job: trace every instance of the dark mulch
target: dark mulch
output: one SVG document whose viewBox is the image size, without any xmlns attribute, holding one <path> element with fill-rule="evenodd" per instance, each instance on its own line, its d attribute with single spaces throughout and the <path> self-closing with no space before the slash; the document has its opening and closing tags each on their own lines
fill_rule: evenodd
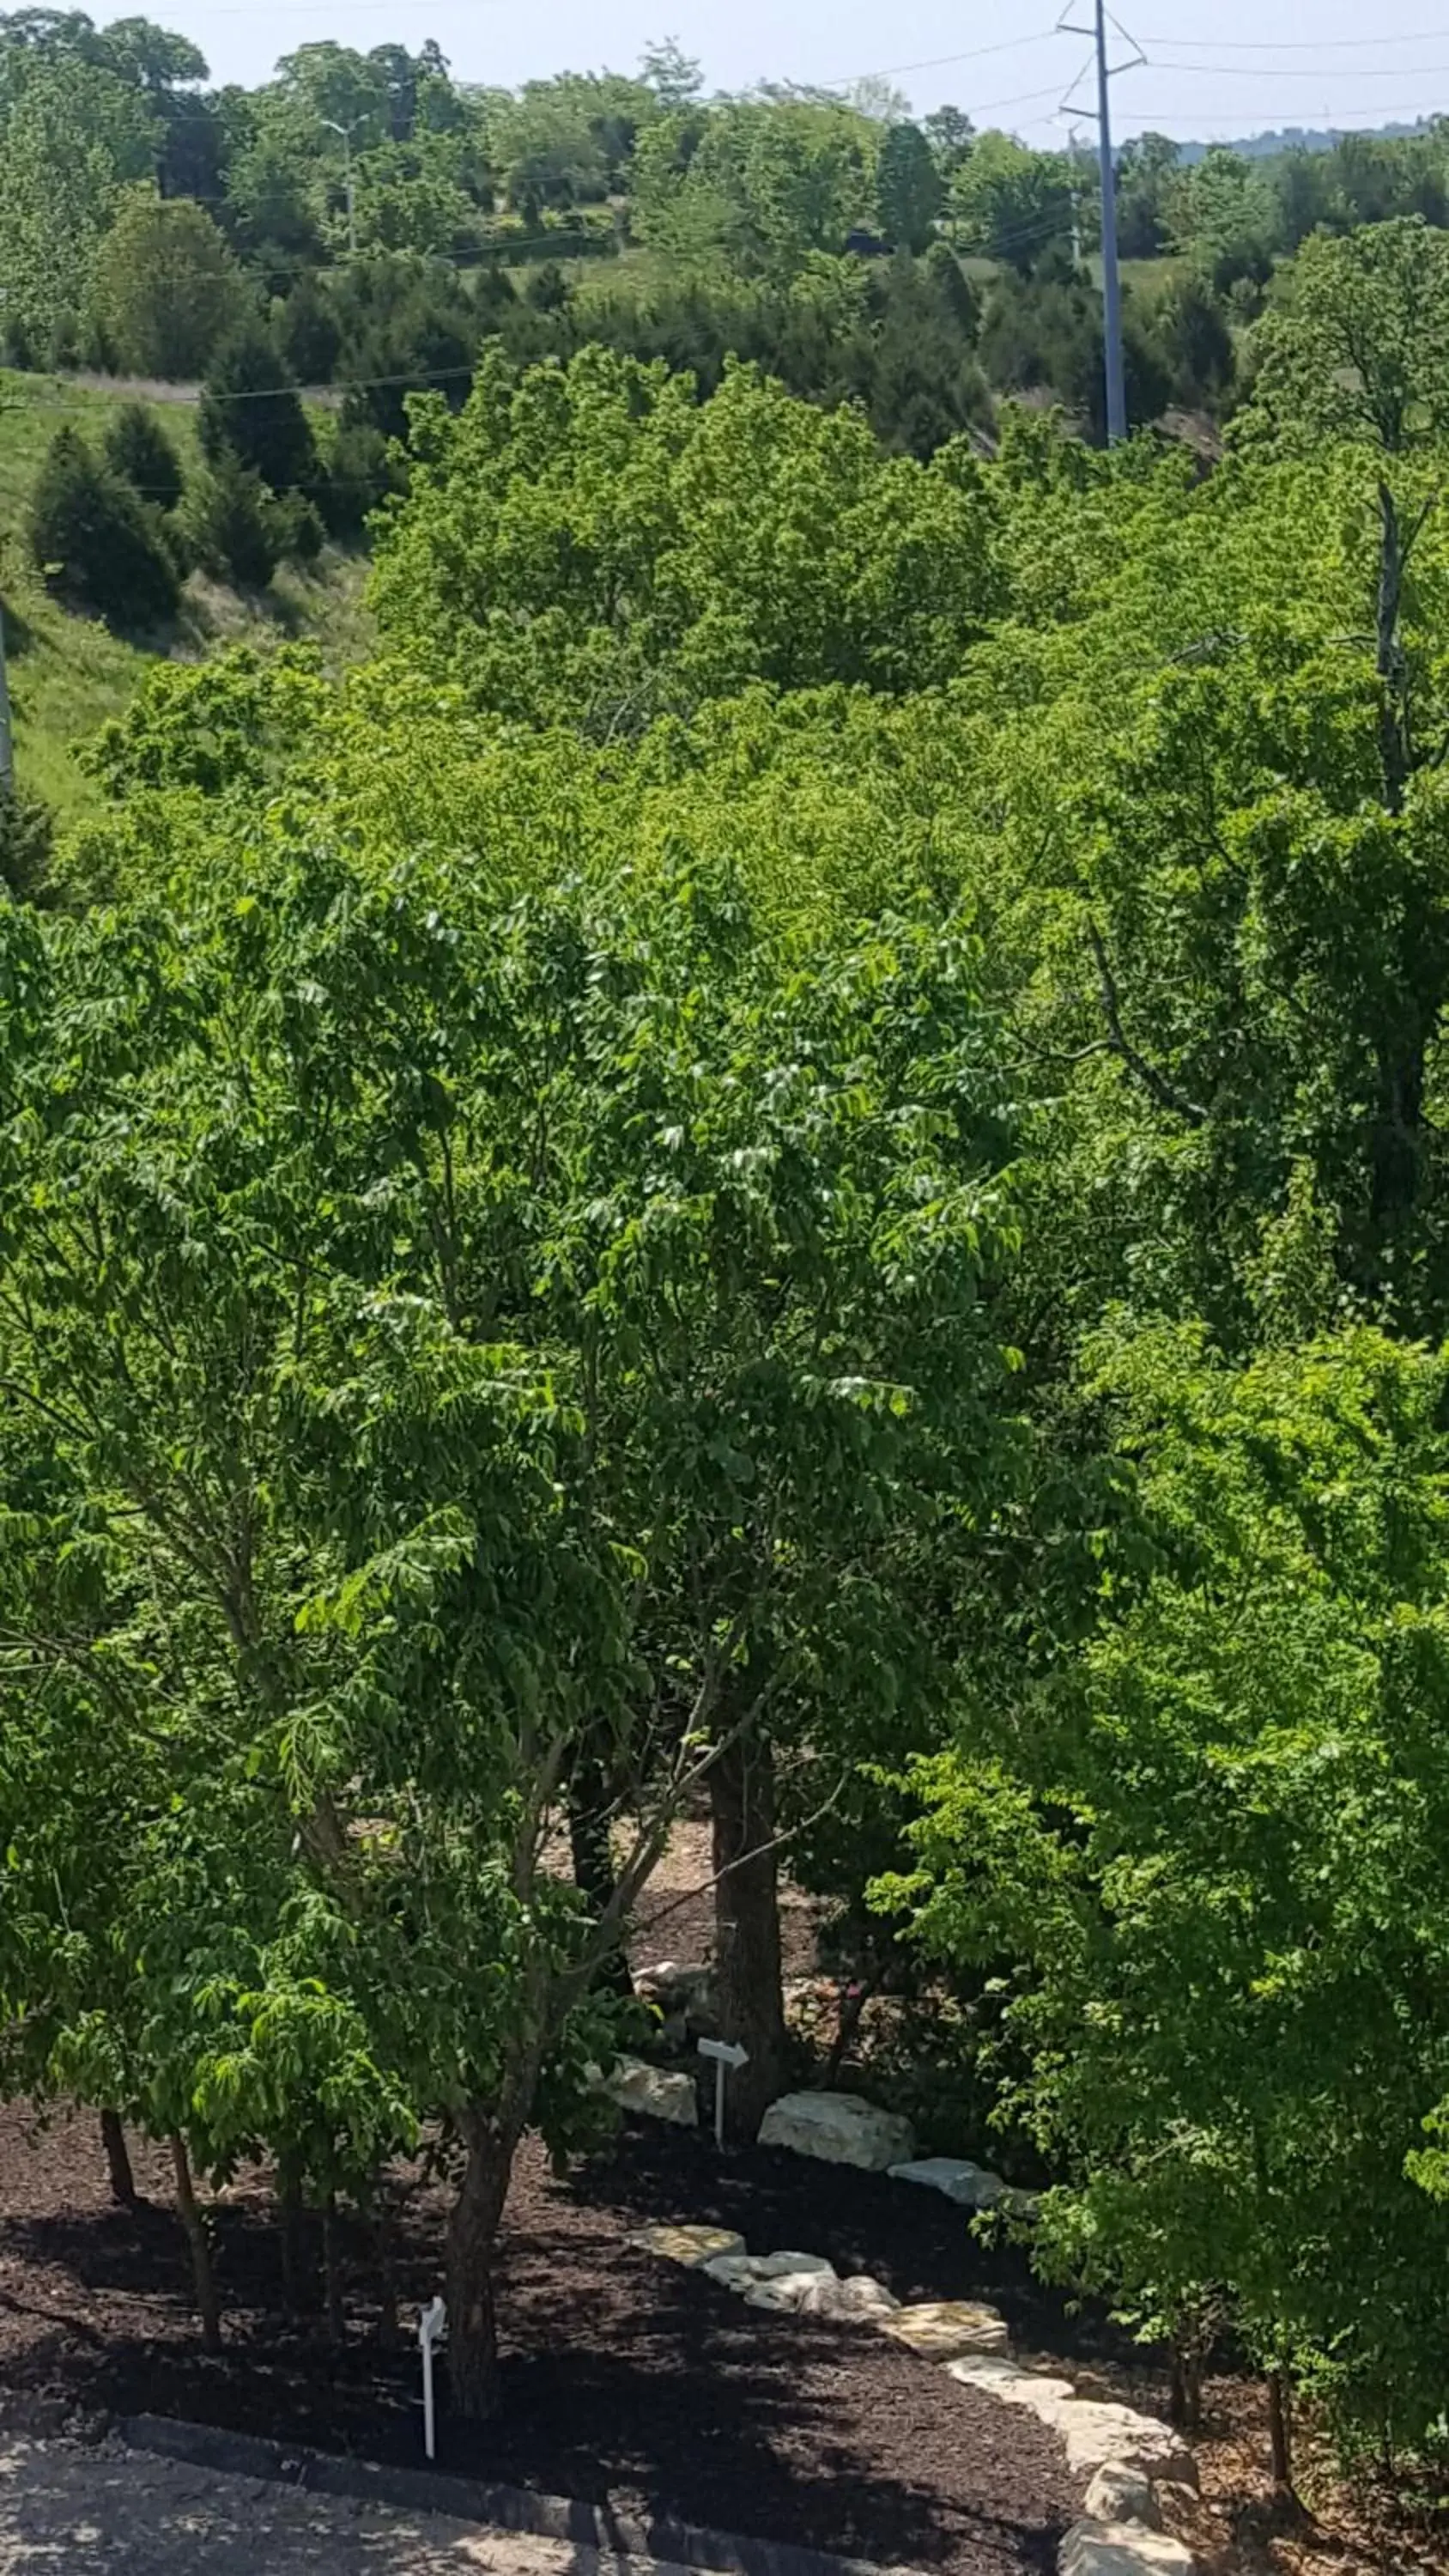
<svg viewBox="0 0 1449 2576">
<path fill-rule="evenodd" d="M 736 2225 L 757 2251 L 797 2245 L 886 2280 L 900 2296 L 972 2294 L 996 2300 L 1026 2345 L 1107 2356 L 1103 2329 L 1065 2314 L 1032 2285 L 1019 2257 L 984 2252 L 949 2205 L 910 2187 L 757 2150 L 721 2161 L 703 2137 L 633 2130 L 562 2183 L 534 2145 L 523 2152 L 510 2202 L 500 2288 L 506 2405 L 498 2422 L 473 2433 L 443 2417 L 439 2466 L 616 2507 L 961 2576 L 1051 2569 L 1060 2532 L 1079 2506 L 1057 2442 L 1023 2412 L 999 2407 L 871 2332 L 747 2311 L 717 2285 L 631 2250 L 621 2241 L 630 2224 L 673 2216 Z M 352 2334 L 342 2351 L 281 2320 L 278 2235 L 261 2188 L 242 2184 L 214 2212 L 229 2350 L 215 2362 L 198 2352 L 186 2261 L 161 2159 L 138 2147 L 137 2179 L 150 2204 L 131 2215 L 111 2209 L 92 2122 L 61 2121 L 42 2133 L 14 2109 L 0 2112 L 0 2372 L 5 2387 L 125 2412 L 150 2411 L 401 2463 L 421 2460 L 415 2346 L 388 2353 L 374 2340 L 375 2286 L 365 2238 L 350 2241 Z M 439 2287 L 440 2202 L 420 2192 L 410 2205 L 399 2254 L 399 2287 L 410 2302 Z"/>
</svg>

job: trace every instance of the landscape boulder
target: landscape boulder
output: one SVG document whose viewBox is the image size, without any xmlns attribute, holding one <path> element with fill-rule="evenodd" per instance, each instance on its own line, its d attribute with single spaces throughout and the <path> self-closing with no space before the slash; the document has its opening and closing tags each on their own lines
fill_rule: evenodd
<svg viewBox="0 0 1449 2576">
<path fill-rule="evenodd" d="M 769 2255 L 737 2254 L 711 2260 L 706 2267 L 710 2276 L 729 2288 L 745 2291 L 765 2281 L 794 2276 L 818 2276 L 834 2280 L 833 2266 L 824 2258 L 803 2252 L 784 2251 Z"/>
<path fill-rule="evenodd" d="M 630 2234 L 624 2241 L 630 2246 L 689 2268 L 702 2268 L 718 2258 L 744 2256 L 745 2239 L 734 2231 L 699 2224 L 664 2223 L 652 2225 Z"/>
<path fill-rule="evenodd" d="M 1114 2459 L 1100 2468 L 1087 2488 L 1084 2511 L 1088 2519 L 1106 2523 L 1141 2523 L 1155 2530 L 1162 2528 L 1161 2510 L 1153 2483 L 1141 2470 Z"/>
<path fill-rule="evenodd" d="M 760 2145 L 780 2147 L 824 2161 L 881 2172 L 910 2158 L 914 2138 L 908 2120 L 853 2095 L 827 2092 L 802 2092 L 782 2096 L 767 2109 L 757 2137 Z"/>
<path fill-rule="evenodd" d="M 1198 2486 L 1198 2467 L 1190 2448 L 1168 2424 L 1125 2406 L 1073 2398 L 1045 2416 L 1064 2442 L 1070 2470 L 1090 2478 L 1110 2463 L 1137 2470 L 1152 2480 Z"/>
<path fill-rule="evenodd" d="M 1136 2523 L 1108 2523 L 1085 2518 L 1072 2526 L 1064 2538 L 1058 2558 L 1059 2576 L 1194 2576 L 1195 2561 L 1184 2543 Z"/>
<path fill-rule="evenodd" d="M 884 2320 L 882 2330 L 896 2340 L 928 2358 L 944 2362 L 966 2354 L 1005 2354 L 1008 2344 L 1007 2326 L 998 2311 L 988 2306 L 964 2301 L 937 2301 L 904 2306 Z"/>
<path fill-rule="evenodd" d="M 891 2178 L 938 2191 L 959 2206 L 975 2210 L 993 2206 L 1009 2193 L 1009 2187 L 999 2176 L 967 2160 L 947 2157 L 934 2157 L 920 2160 L 898 2162 L 889 2168 Z"/>
<path fill-rule="evenodd" d="M 822 2276 L 814 2271 L 772 2276 L 758 2281 L 744 2292 L 745 2305 L 752 2307 L 781 2312 L 797 2313 L 802 2310 L 806 2294 L 818 2286 Z"/>
<path fill-rule="evenodd" d="M 693 2074 L 667 2070 L 631 2056 L 622 2056 L 603 2079 L 601 2088 L 620 2108 L 676 2125 L 693 2127 L 698 2125 L 698 2100 Z"/>
<path fill-rule="evenodd" d="M 900 2304 L 884 2286 L 869 2276 L 858 2275 L 840 2279 L 815 2279 L 807 2282 L 798 2306 L 802 2314 L 822 2316 L 842 2321 L 881 2323 L 893 2314 Z"/>
<path fill-rule="evenodd" d="M 664 2017 L 666 2035 L 680 2041 L 686 2036 L 712 2036 L 718 2024 L 712 1970 L 707 1964 L 692 1964 L 663 1960 L 639 1971 L 634 1978 L 635 1991 L 640 1999 L 655 2006 Z"/>
</svg>

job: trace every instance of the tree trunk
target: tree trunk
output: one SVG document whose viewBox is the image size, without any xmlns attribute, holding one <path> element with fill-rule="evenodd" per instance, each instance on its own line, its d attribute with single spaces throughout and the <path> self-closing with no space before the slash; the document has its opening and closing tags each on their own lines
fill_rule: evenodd
<svg viewBox="0 0 1449 2576">
<path fill-rule="evenodd" d="M 610 1794 L 603 1766 L 585 1745 L 575 1762 L 568 1789 L 568 1818 L 574 1883 L 596 1916 L 603 1917 L 615 1895 L 616 1882 L 610 1839 Z M 617 1944 L 601 1961 L 593 1982 L 602 1990 L 630 1997 L 634 1984 L 622 1946 Z"/>
<path fill-rule="evenodd" d="M 1189 2432 L 1200 2431 L 1202 2419 L 1202 2367 L 1201 2356 L 1195 2339 L 1174 2338 L 1171 2351 L 1171 2386 L 1169 2406 L 1170 2419 L 1174 2426 Z"/>
<path fill-rule="evenodd" d="M 728 1747 L 709 1771 L 715 1887 L 715 1972 L 717 2009 L 722 2037 L 746 2048 L 749 2062 L 728 2076 L 727 2123 L 730 2137 L 752 2143 L 765 2110 L 785 2087 L 787 2051 L 782 1989 L 777 1856 L 775 1849 L 773 1760 L 770 1745 L 744 1736 Z"/>
<path fill-rule="evenodd" d="M 197 2307 L 201 2319 L 203 2347 L 212 2354 L 221 2351 L 220 2313 L 205 2221 L 197 2204 L 185 2141 L 179 2133 L 172 2133 L 170 2140 L 179 2212 L 192 2260 Z"/>
<path fill-rule="evenodd" d="M 493 2279 L 494 2251 L 516 2142 L 494 2117 L 475 2111 L 464 2114 L 460 2125 L 469 2150 L 464 2175 L 449 2221 L 446 2250 L 446 2286 L 448 2381 L 452 2402 L 465 2421 L 484 2421 L 496 2412 L 500 2395 Z"/>
<path fill-rule="evenodd" d="M 103 2109 L 100 2114 L 100 2133 L 107 2165 L 112 2199 L 125 2208 L 135 2208 L 138 2198 L 121 2116 L 113 2109 Z"/>
<path fill-rule="evenodd" d="M 341 2346 L 346 2340 L 346 2323 L 342 2268 L 335 2193 L 329 2190 L 323 2206 L 322 2229 L 326 2317 L 328 2340 L 335 2346 Z"/>
<path fill-rule="evenodd" d="M 304 2315 L 309 2305 L 304 2210 L 299 2167 L 295 2155 L 284 2150 L 278 2158 L 277 2177 L 280 2228 L 283 2299 L 287 2315 L 296 2320 Z"/>
<path fill-rule="evenodd" d="M 1290 2403 L 1286 2374 L 1280 2369 L 1269 2374 L 1267 2387 L 1272 2475 L 1275 2489 L 1280 2496 L 1289 2497 L 1293 2495 Z"/>
<path fill-rule="evenodd" d="M 396 2348 L 400 2335 L 396 2267 L 394 2257 L 394 2224 L 392 2211 L 380 2188 L 373 2209 L 373 2234 L 379 2282 L 379 2307 L 376 2333 L 378 2345 L 387 2351 Z"/>
<path fill-rule="evenodd" d="M 866 2004 L 875 1991 L 875 1979 L 862 1978 L 853 1981 L 845 1991 L 838 2015 L 837 2029 L 817 2088 L 828 2091 L 835 2087 L 860 2025 Z"/>
<path fill-rule="evenodd" d="M 1386 481 L 1379 481 L 1380 561 L 1376 624 L 1376 668 L 1380 684 L 1379 739 L 1385 804 L 1391 813 L 1400 813 L 1413 764 L 1402 652 L 1398 633 L 1404 570 L 1404 547 L 1394 494 Z"/>
</svg>

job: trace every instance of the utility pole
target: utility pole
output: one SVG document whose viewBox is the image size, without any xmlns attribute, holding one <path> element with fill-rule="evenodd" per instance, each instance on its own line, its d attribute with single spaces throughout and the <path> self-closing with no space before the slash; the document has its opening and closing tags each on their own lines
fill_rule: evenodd
<svg viewBox="0 0 1449 2576">
<path fill-rule="evenodd" d="M 1101 203 L 1101 240 L 1106 418 L 1109 444 L 1124 440 L 1128 430 L 1126 399 L 1115 190 L 1115 173 L 1110 116 L 1110 84 L 1116 70 L 1127 70 L 1147 59 L 1134 41 L 1131 60 L 1114 68 L 1108 58 L 1108 27 L 1118 23 L 1110 18 L 1104 0 L 1093 0 L 1092 24 L 1086 27 L 1063 16 L 1059 29 L 1089 36 L 1094 44 L 1097 104 L 1094 112 L 1098 129 L 1098 157 Z M 1074 106 L 1070 91 L 1063 103 L 1064 112 Z"/>
<path fill-rule="evenodd" d="M 1109 443 L 1117 443 L 1128 435 L 1115 194 L 1115 177 L 1110 118 L 1110 74 L 1108 65 L 1104 0 L 1095 0 L 1095 36 L 1097 53 L 1098 143 L 1101 196 L 1101 239 L 1107 430 Z"/>
</svg>

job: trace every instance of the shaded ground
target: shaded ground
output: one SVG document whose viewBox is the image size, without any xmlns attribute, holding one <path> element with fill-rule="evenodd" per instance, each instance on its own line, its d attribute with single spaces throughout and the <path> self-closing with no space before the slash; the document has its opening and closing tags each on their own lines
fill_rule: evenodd
<svg viewBox="0 0 1449 2576">
<path fill-rule="evenodd" d="M 160 2459 L 110 2442 L 96 2449 L 0 2436 L 0 2566 L 8 2576 L 65 2568 L 116 2576 L 299 2576 L 304 2568 L 319 2576 L 677 2576 L 677 2571 L 526 2535 L 485 2531 L 429 2513 L 405 2513 Z"/>
<path fill-rule="evenodd" d="M 703 2138 L 629 2133 L 567 2185 L 554 2180 L 535 2146 L 524 2152 L 510 2203 L 502 2285 L 505 2409 L 500 2422 L 474 2435 L 443 2418 L 438 2465 L 617 2507 L 962 2576 L 1049 2569 L 1078 2499 L 1056 2440 L 1024 2412 L 1006 2411 L 868 2331 L 750 2311 L 716 2285 L 628 2249 L 622 2234 L 641 2217 L 718 2215 L 762 2247 L 797 2244 L 888 2280 L 901 2294 L 972 2287 L 997 2298 L 1023 2332 L 1048 2322 L 1017 2264 L 984 2257 L 949 2206 L 905 2187 L 756 2150 L 720 2164 Z M 138 2182 L 157 2203 L 130 2216 L 109 2208 L 98 2141 L 90 2121 L 60 2122 L 41 2135 L 14 2109 L 0 2115 L 0 2372 L 7 2387 L 125 2412 L 153 2411 L 390 2460 L 420 2459 L 415 2350 L 380 2349 L 367 2241 L 352 2240 L 347 2345 L 281 2324 L 278 2236 L 259 2190 L 241 2187 L 215 2209 L 218 2270 L 227 2312 L 228 2353 L 210 2362 L 198 2350 L 185 2257 L 159 2158 L 137 2150 Z M 419 2192 L 399 2243 L 398 2287 L 409 2302 L 437 2288 L 441 2206 Z"/>
</svg>

